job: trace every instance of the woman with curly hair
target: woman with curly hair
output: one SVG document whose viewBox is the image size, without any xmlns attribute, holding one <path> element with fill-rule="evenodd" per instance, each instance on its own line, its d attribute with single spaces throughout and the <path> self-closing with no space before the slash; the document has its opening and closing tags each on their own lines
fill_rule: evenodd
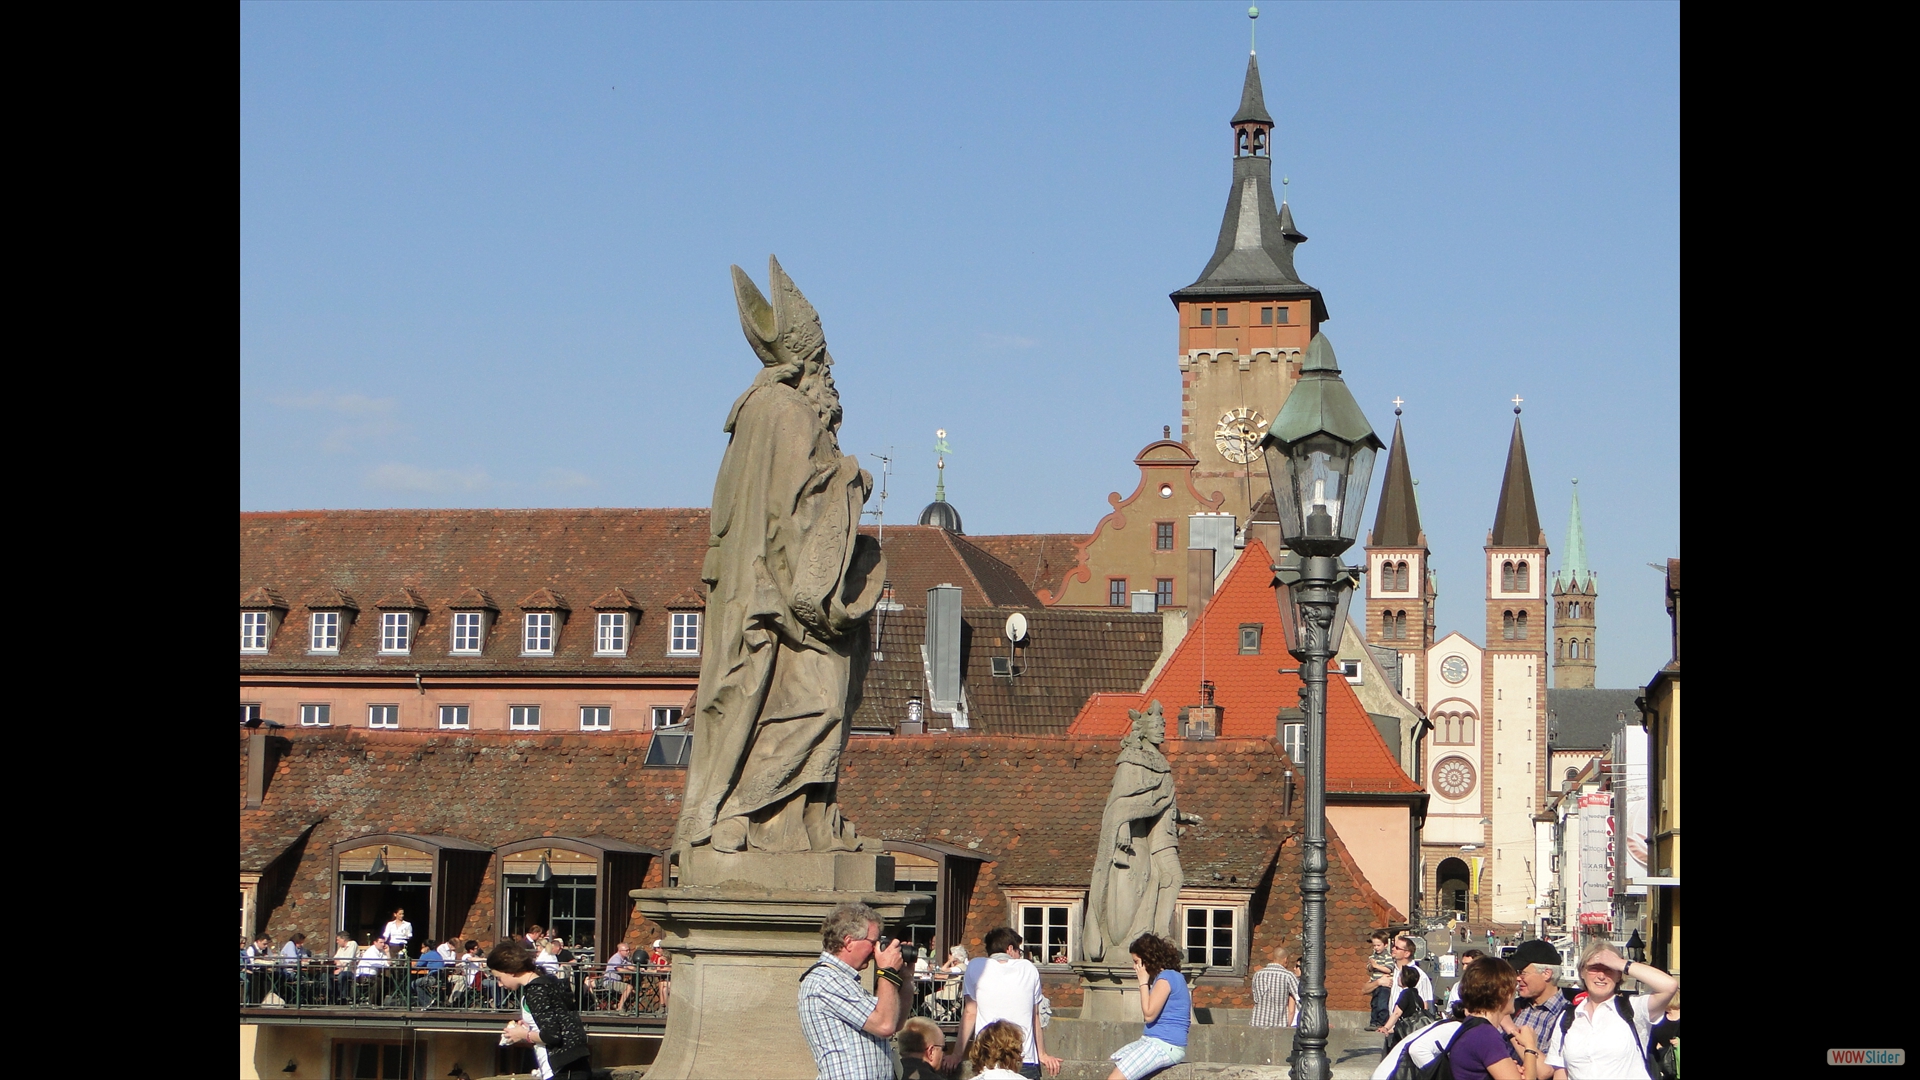
<svg viewBox="0 0 1920 1080">
<path fill-rule="evenodd" d="M 1141 996 L 1141 1008 L 1146 1024 L 1143 1036 L 1109 1056 L 1116 1064 L 1108 1080 L 1140 1080 L 1185 1060 L 1191 1014 L 1191 998 L 1188 986 L 1180 971 L 1182 953 L 1173 942 L 1153 934 L 1142 934 L 1129 947 Z"/>
<path fill-rule="evenodd" d="M 989 1024 L 975 1036 L 967 1052 L 967 1060 L 975 1070 L 973 1080 L 1024 1080 L 1021 1070 L 1025 1040 L 1024 1032 L 1016 1025 L 1002 1019 Z"/>
</svg>

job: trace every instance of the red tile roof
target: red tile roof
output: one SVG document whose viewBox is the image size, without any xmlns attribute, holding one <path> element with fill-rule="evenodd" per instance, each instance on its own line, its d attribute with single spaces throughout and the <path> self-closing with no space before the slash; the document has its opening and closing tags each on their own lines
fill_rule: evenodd
<svg viewBox="0 0 1920 1080">
<path fill-rule="evenodd" d="M 306 511 L 240 515 L 240 591 L 253 604 L 264 589 L 335 604 L 339 596 L 393 598 L 409 590 L 425 613 L 412 656 L 380 656 L 379 619 L 363 616 L 344 635 L 339 656 L 310 657 L 303 634 L 282 628 L 265 654 L 241 656 L 242 673 L 310 674 L 395 669 L 469 673 L 522 672 L 697 677 L 698 658 L 669 657 L 666 609 L 679 599 L 700 608 L 703 589 L 699 577 L 708 546 L 707 509 L 619 509 Z M 518 636 L 522 606 L 566 610 L 566 598 L 605 597 L 618 588 L 643 615 L 633 630 L 629 657 L 596 657 L 592 616 L 574 616 L 561 627 L 553 657 L 521 657 Z M 500 614 L 480 656 L 449 657 L 451 610 L 484 608 Z M 303 612 L 288 613 L 296 629 Z"/>
<path fill-rule="evenodd" d="M 520 599 L 518 606 L 523 610 L 538 611 L 554 611 L 571 612 L 571 607 L 563 596 L 548 588 L 543 587 Z"/>
<path fill-rule="evenodd" d="M 942 583 L 961 587 L 963 605 L 1039 609 L 1043 604 L 1015 569 L 965 538 L 937 526 L 887 526 L 882 547 L 887 559 L 887 580 L 891 581 L 896 601 L 910 606 L 925 607 L 927 590 Z M 875 527 L 862 527 L 863 534 L 878 535 Z"/>
<path fill-rule="evenodd" d="M 245 594 L 240 601 L 240 608 L 244 610 L 275 609 L 287 610 L 289 606 L 285 600 L 277 591 L 265 586 L 258 586 Z"/>
<path fill-rule="evenodd" d="M 425 611 L 429 609 L 429 604 L 419 592 L 409 586 L 402 586 L 381 599 L 376 605 L 378 609 Z"/>
<path fill-rule="evenodd" d="M 1013 655 L 1017 676 L 994 676 L 992 658 L 1008 656 L 1003 626 L 1010 612 L 1006 608 L 963 607 L 962 653 L 964 677 L 973 735 L 1063 735 L 1084 701 L 1094 692 L 1139 687 L 1161 652 L 1162 622 L 1160 616 L 1111 611 L 1040 608 L 1027 611 L 1028 639 Z M 876 611 L 874 618 L 876 652 L 886 657 L 869 663 L 853 725 L 855 729 L 897 731 L 910 697 L 929 697 L 921 649 L 925 641 L 925 608 L 903 604 L 902 611 Z"/>
<path fill-rule="evenodd" d="M 1178 709 L 1199 703 L 1202 678 L 1215 683 L 1215 704 L 1221 707 L 1221 738 L 1275 738 L 1280 709 L 1299 707 L 1299 676 L 1277 670 L 1296 666 L 1284 648 L 1272 586 L 1271 557 L 1259 540 L 1251 540 L 1206 607 L 1198 623 L 1177 646 L 1172 657 L 1143 695 L 1103 694 L 1091 698 L 1074 721 L 1070 733 L 1083 736 L 1123 736 L 1130 728 L 1127 709 L 1140 709 L 1142 701 L 1160 700 L 1166 717 L 1170 742 L 1178 737 Z M 1414 793 L 1421 790 L 1401 769 L 1349 684 L 1336 673 L 1328 681 L 1328 790 Z M 1240 654 L 1240 626 L 1262 624 L 1260 654 Z"/>
<path fill-rule="evenodd" d="M 966 537 L 967 541 L 1011 567 L 1026 585 L 1037 594 L 1059 592 L 1064 575 L 1075 566 L 1079 557 L 1079 548 L 1088 538 L 1081 534 L 1004 534 Z"/>
</svg>

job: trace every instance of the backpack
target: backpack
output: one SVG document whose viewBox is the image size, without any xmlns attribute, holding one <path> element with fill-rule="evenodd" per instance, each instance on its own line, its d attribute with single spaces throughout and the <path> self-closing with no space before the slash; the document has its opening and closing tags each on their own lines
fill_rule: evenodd
<svg viewBox="0 0 1920 1080">
<path fill-rule="evenodd" d="M 1430 1006 L 1419 1010 L 1411 1011 L 1403 1010 L 1385 1044 L 1388 1050 L 1407 1038 L 1435 1022 L 1439 1018 Z"/>
<path fill-rule="evenodd" d="M 1410 1054 L 1403 1049 L 1398 1063 L 1391 1076 L 1391 1080 L 1454 1080 L 1454 1073 L 1450 1063 L 1449 1055 L 1452 1043 L 1470 1028 L 1491 1023 L 1483 1017 L 1471 1016 L 1461 1023 L 1445 1046 L 1423 1067 L 1415 1065 Z"/>
<path fill-rule="evenodd" d="M 1634 1027 L 1634 1012 L 1629 996 L 1617 993 L 1613 998 L 1617 1013 L 1626 1024 L 1636 1041 L 1636 1046 L 1648 1075 L 1656 1080 L 1677 1080 L 1677 1062 L 1673 1062 L 1671 1053 L 1655 1053 L 1649 1046 L 1638 1044 L 1638 1034 Z M 1575 1018 L 1575 1009 L 1587 996 L 1583 993 L 1575 997 L 1570 1005 L 1562 1012 L 1558 1026 L 1562 1043 Z"/>
</svg>

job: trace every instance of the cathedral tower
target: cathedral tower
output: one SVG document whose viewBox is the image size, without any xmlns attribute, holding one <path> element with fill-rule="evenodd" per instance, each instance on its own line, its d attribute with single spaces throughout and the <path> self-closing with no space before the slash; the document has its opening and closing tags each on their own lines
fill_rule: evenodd
<svg viewBox="0 0 1920 1080">
<path fill-rule="evenodd" d="M 1552 591 L 1554 610 L 1554 686 L 1559 689 L 1594 688 L 1596 671 L 1594 647 L 1596 626 L 1595 607 L 1598 583 L 1586 563 L 1583 532 L 1577 484 L 1575 479 L 1569 527 L 1566 540 L 1567 551 L 1560 570 L 1554 577 Z"/>
<path fill-rule="evenodd" d="M 1428 573 L 1429 547 L 1421 525 L 1400 417 L 1401 411 L 1396 401 L 1396 424 L 1382 485 L 1376 520 L 1366 540 L 1367 574 L 1365 616 L 1365 635 L 1369 643 L 1396 650 L 1401 655 L 1399 692 L 1406 700 L 1425 706 L 1425 661 L 1433 640 L 1433 594 Z"/>
<path fill-rule="evenodd" d="M 1252 504 L 1269 488 L 1258 444 L 1298 377 L 1305 349 L 1327 314 L 1320 291 L 1300 281 L 1293 267 L 1293 250 L 1308 238 L 1297 230 L 1287 203 L 1275 203 L 1272 188 L 1272 135 L 1275 124 L 1265 105 L 1256 56 L 1250 56 L 1240 106 L 1230 122 L 1233 133 L 1232 181 L 1214 254 L 1194 283 L 1169 295 L 1178 313 L 1178 362 L 1182 375 L 1182 440 L 1198 460 L 1192 480 L 1200 491 L 1225 495 L 1223 507 L 1245 523 Z"/>
<path fill-rule="evenodd" d="M 1539 520 L 1519 416 L 1520 402 L 1516 397 L 1514 425 L 1494 522 L 1486 543 L 1486 659 L 1481 673 L 1484 698 L 1481 803 L 1487 821 L 1491 895 L 1482 894 L 1496 922 L 1527 923 L 1535 913 L 1528 906 L 1539 901 L 1531 865 L 1535 855 L 1533 813 L 1544 804 L 1547 754 L 1545 721 L 1548 642 L 1546 561 L 1549 551 Z"/>
</svg>

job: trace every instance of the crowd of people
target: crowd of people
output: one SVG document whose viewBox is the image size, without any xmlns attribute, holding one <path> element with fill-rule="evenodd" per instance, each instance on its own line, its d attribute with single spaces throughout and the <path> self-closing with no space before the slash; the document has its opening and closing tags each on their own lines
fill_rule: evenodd
<svg viewBox="0 0 1920 1080">
<path fill-rule="evenodd" d="M 1587 945 L 1577 965 L 1578 989 L 1560 986 L 1563 955 L 1546 940 L 1524 941 L 1503 958 L 1471 948 L 1459 956 L 1460 976 L 1444 1005 L 1436 1005 L 1419 967 L 1411 962 L 1413 939 L 1402 935 L 1383 958 L 1379 938 L 1366 975 L 1379 1032 L 1386 1036 L 1385 1053 L 1373 1076 L 1378 1080 L 1393 1076 L 1405 1060 L 1422 1069 L 1444 1053 L 1454 1077 L 1477 1080 L 1679 1080 L 1679 980 L 1648 963 L 1627 960 L 1607 941 Z M 1628 978 L 1638 981 L 1643 992 L 1630 996 L 1620 991 Z M 1389 1006 L 1382 999 L 1397 986 L 1399 995 Z"/>
<path fill-rule="evenodd" d="M 408 952 L 417 934 L 401 908 L 372 940 L 363 945 L 347 932 L 336 933 L 332 953 L 317 957 L 307 946 L 307 934 L 294 932 L 277 949 L 264 931 L 241 945 L 242 1006 L 339 1005 L 385 1008 L 510 1008 L 513 990 L 488 969 L 487 958 L 496 946 L 454 937 Z M 664 1011 L 670 990 L 669 960 L 657 939 L 643 958 L 631 944 L 623 941 L 603 962 L 596 962 L 588 949 L 576 954 L 563 938 L 535 924 L 507 940 L 525 947 L 534 968 L 568 990 L 578 1006 L 616 1011 Z"/>
</svg>

